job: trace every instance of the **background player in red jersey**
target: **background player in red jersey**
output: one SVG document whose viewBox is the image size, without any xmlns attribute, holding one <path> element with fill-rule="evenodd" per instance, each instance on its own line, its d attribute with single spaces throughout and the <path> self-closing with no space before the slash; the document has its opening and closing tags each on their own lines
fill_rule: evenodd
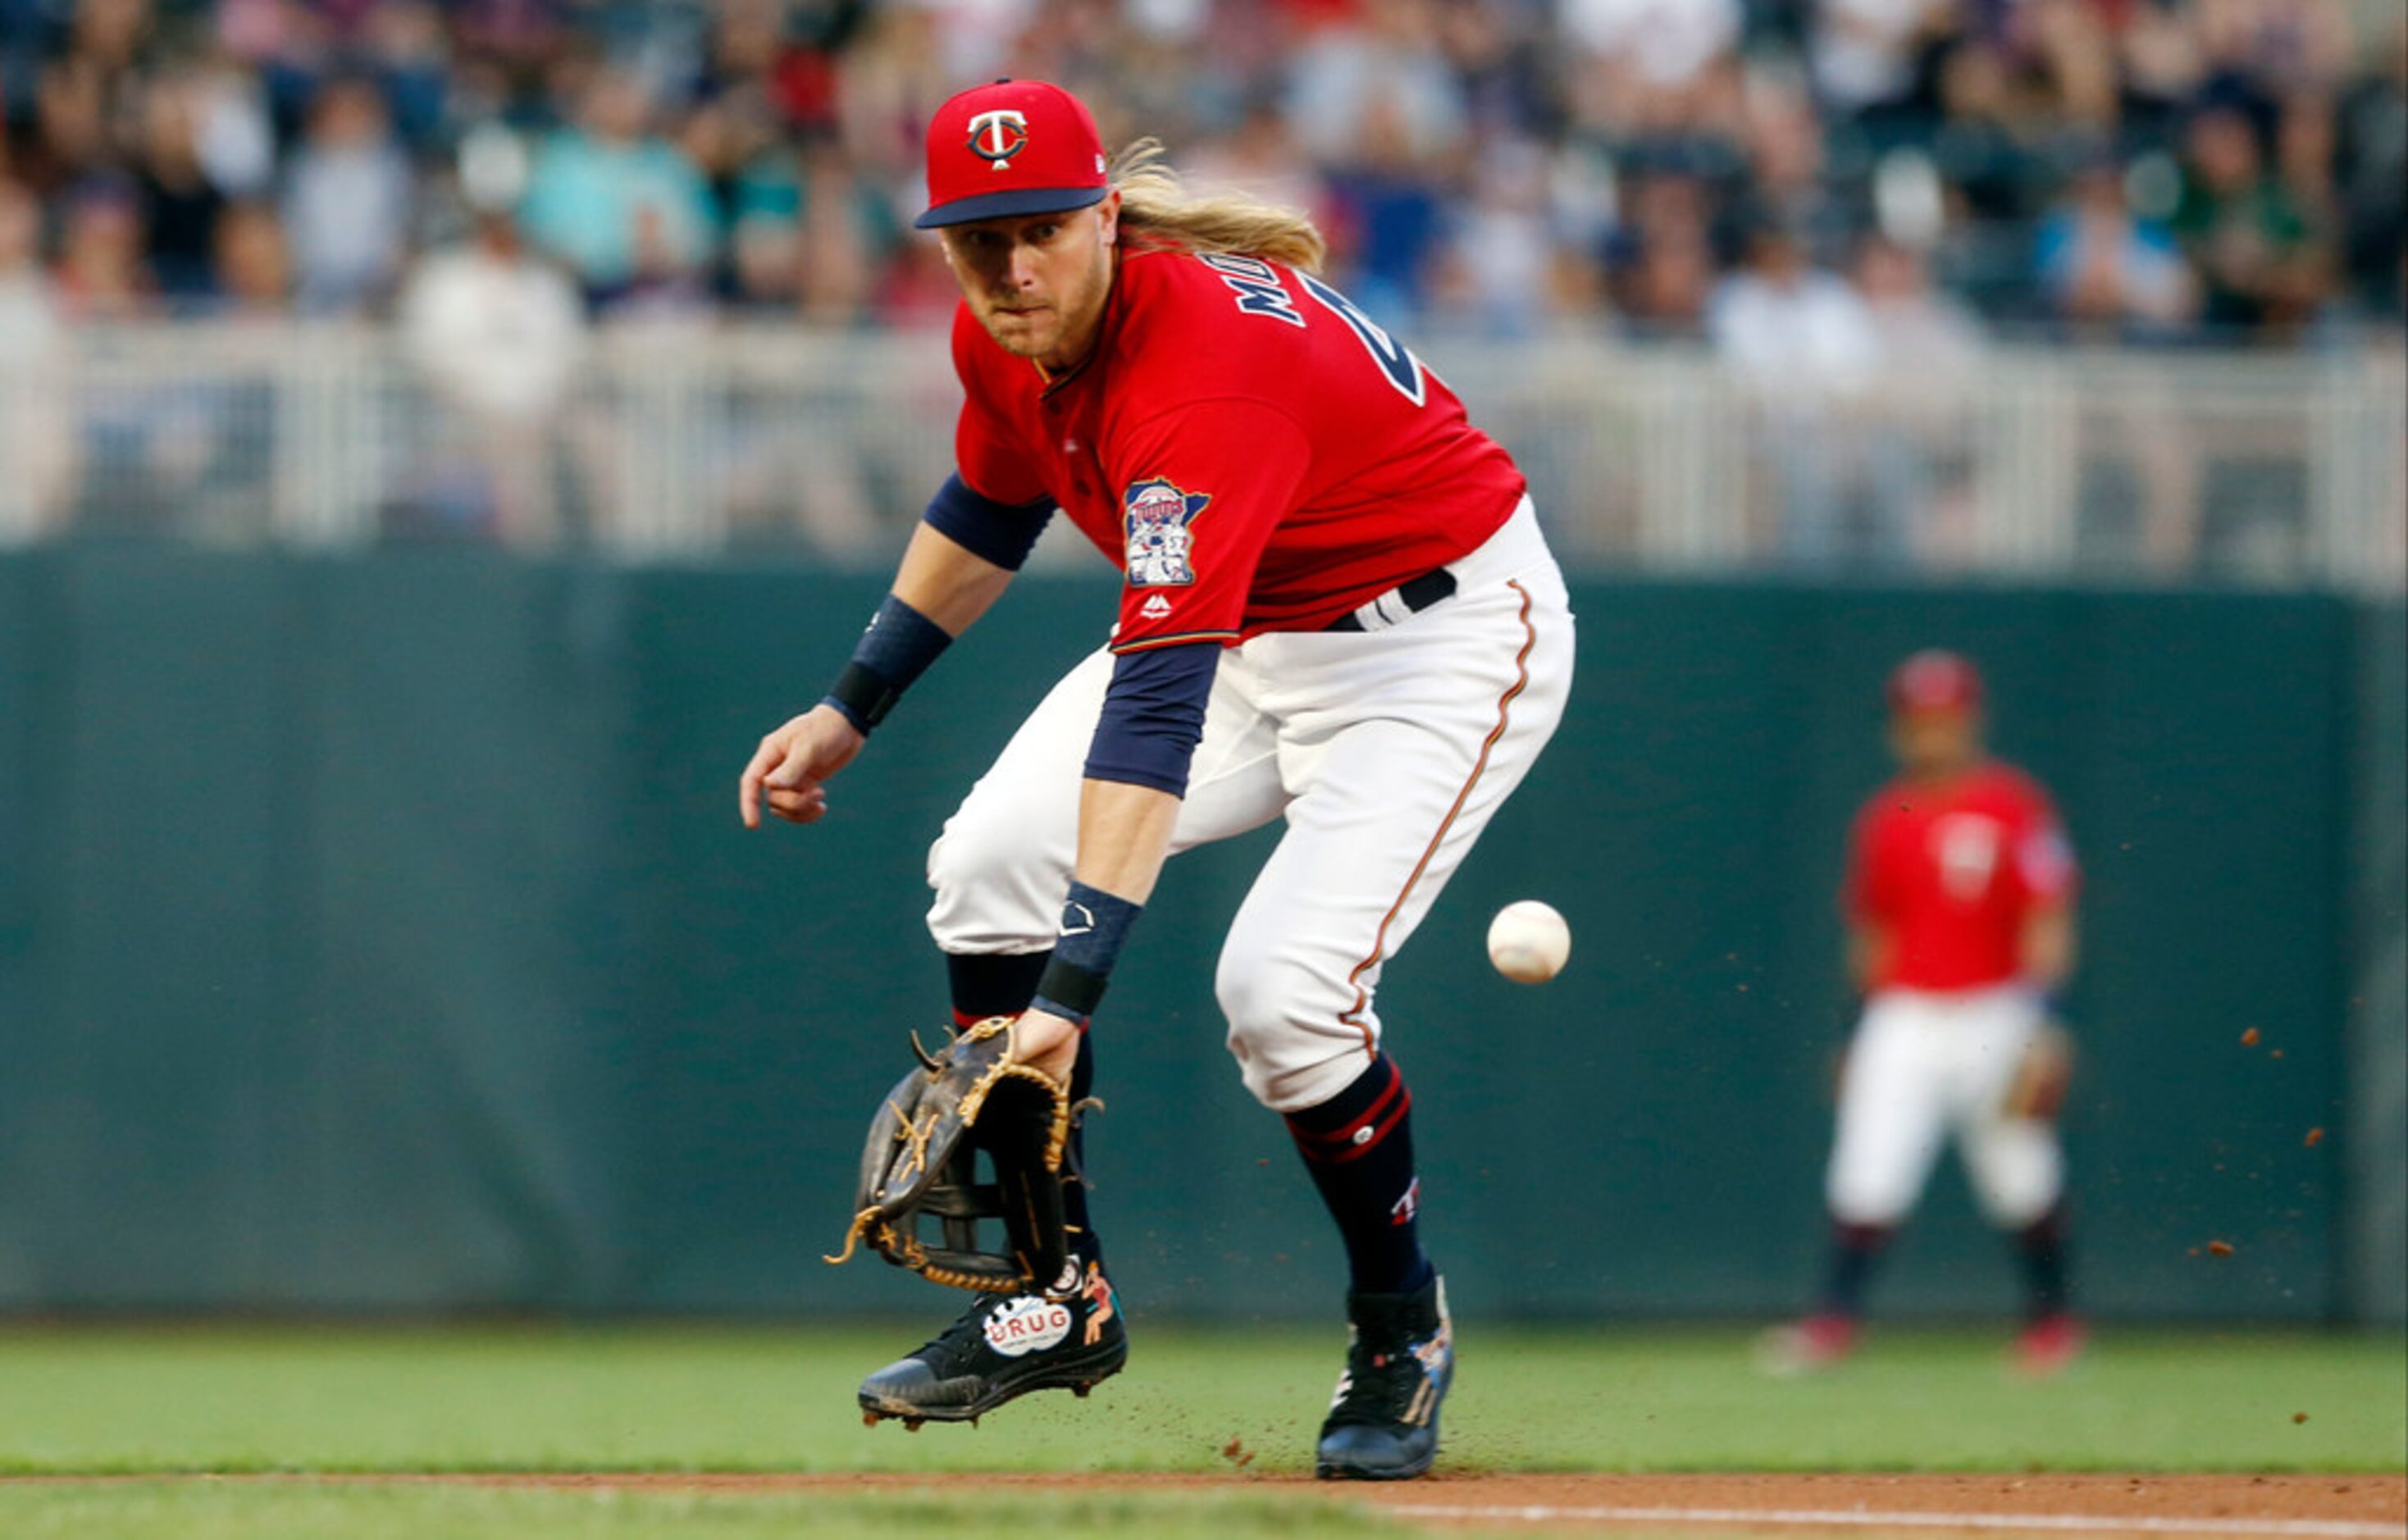
<svg viewBox="0 0 2408 1540">
<path fill-rule="evenodd" d="M 1869 1276 L 1882 1249 L 1916 1202 L 1944 1139 L 1953 1132 L 1984 1213 L 2013 1236 L 2028 1288 L 2028 1321 L 2016 1342 L 2017 1363 L 2028 1373 L 2051 1373 L 2079 1354 L 2084 1335 L 2070 1309 L 2064 1263 L 2061 1152 L 2054 1120 L 2069 1061 L 2045 1003 L 2073 964 L 2076 864 L 2049 795 L 2027 774 L 1985 754 L 1980 676 L 1965 658 L 1936 649 L 1909 657 L 1889 678 L 1890 743 L 1902 773 L 1864 805 L 1856 820 L 1843 894 L 1850 973 L 1867 1001 L 1842 1075 L 1836 1134 L 1826 1185 L 1835 1235 L 1827 1283 L 1816 1312 L 1767 1341 L 1768 1366 L 1792 1372 L 1834 1363 L 1855 1346 Z"/>
<path fill-rule="evenodd" d="M 1245 1084 L 1285 1121 L 1348 1251 L 1351 1349 L 1316 1450 L 1322 1476 L 1410 1477 L 1429 1467 L 1454 1362 L 1441 1283 L 1419 1242 L 1409 1093 L 1372 1004 L 1380 976 L 1555 730 L 1570 687 L 1573 629 L 1562 582 L 1514 465 L 1419 360 L 1315 274 L 1322 239 L 1303 217 L 1238 198 L 1190 198 L 1143 147 L 1111 174 L 1091 117 L 1069 93 L 1039 82 L 996 82 L 948 101 L 928 129 L 929 211 L 964 295 L 952 343 L 966 398 L 956 435 L 958 474 L 932 502 L 886 602 L 827 700 L 765 737 L 740 779 L 741 812 L 809 824 L 827 810 L 827 790 L 905 687 L 998 596 L 1057 507 L 1124 573 L 1111 639 L 1054 687 L 947 823 L 929 858 L 932 934 L 946 956 L 958 1019 L 1012 1018 L 1013 1056 L 1085 1091 L 1094 1073 L 1088 1018 L 1168 855 L 1283 820 L 1286 829 L 1223 941 L 1216 990 Z M 1084 1388 L 1121 1367 L 1126 1339 L 1082 1189 L 1070 1184 L 1073 1261 L 1051 1290 L 983 1297 L 938 1339 L 865 1381 L 859 1403 L 873 1419 L 966 1420 L 1034 1388 Z"/>
</svg>

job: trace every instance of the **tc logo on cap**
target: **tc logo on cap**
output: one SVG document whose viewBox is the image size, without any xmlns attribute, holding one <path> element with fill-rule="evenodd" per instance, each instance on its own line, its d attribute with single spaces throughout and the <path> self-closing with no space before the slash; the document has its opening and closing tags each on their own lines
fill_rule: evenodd
<svg viewBox="0 0 2408 1540">
<path fill-rule="evenodd" d="M 1028 134 L 1025 113 L 1014 109 L 999 108 L 982 111 L 970 118 L 968 148 L 990 162 L 998 172 L 1006 168 L 1005 164 L 1027 144 Z"/>
<path fill-rule="evenodd" d="M 1111 187 L 1100 135 L 1089 109 L 1068 92 L 1048 82 L 1004 80 L 968 89 L 943 103 L 930 120 L 925 139 L 929 207 L 913 221 L 922 229 L 1087 208 L 1108 198 Z M 994 173 L 1011 172 L 1007 181 L 997 182 Z"/>
</svg>

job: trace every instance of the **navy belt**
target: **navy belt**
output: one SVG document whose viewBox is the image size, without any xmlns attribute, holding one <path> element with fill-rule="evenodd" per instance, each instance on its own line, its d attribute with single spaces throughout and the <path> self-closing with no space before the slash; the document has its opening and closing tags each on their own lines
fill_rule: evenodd
<svg viewBox="0 0 2408 1540">
<path fill-rule="evenodd" d="M 1456 592 L 1457 583 L 1453 573 L 1442 566 L 1399 585 L 1354 611 L 1342 615 L 1323 628 L 1329 633 L 1359 633 L 1398 624 L 1408 615 L 1426 610 Z M 1374 619 L 1369 626 L 1364 618 L 1368 611 Z"/>
</svg>

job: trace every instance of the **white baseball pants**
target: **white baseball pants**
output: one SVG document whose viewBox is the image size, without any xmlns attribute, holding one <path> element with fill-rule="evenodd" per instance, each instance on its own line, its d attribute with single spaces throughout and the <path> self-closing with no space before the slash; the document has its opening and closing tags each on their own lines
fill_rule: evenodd
<svg viewBox="0 0 2408 1540">
<path fill-rule="evenodd" d="M 1574 625 L 1562 578 L 1526 498 L 1510 521 L 1478 549 L 1451 566 L 1458 591 L 1426 610 L 1361 633 L 1272 633 L 1223 652 L 1172 846 L 1172 854 L 1284 819 L 1288 828 L 1238 911 L 1220 955 L 1215 988 L 1246 1087 L 1282 1113 L 1318 1105 L 1355 1079 L 1378 1048 L 1382 1028 L 1372 1002 L 1383 966 L 1414 931 L 1498 806 L 1520 782 L 1560 721 L 1572 677 Z M 1102 650 L 1084 659 L 1044 698 L 945 826 L 929 855 L 932 935 L 948 953 L 1029 953 L 1053 945 L 1075 854 L 1082 770 L 1114 662 Z"/>
<path fill-rule="evenodd" d="M 2027 991 L 2000 988 L 1951 993 L 1888 989 L 1872 996 L 1849 1049 L 1841 1085 L 1837 1132 L 1828 1174 L 1827 1197 L 1833 1218 L 1844 1224 L 1894 1226 L 1905 1219 L 1918 1199 L 1945 1138 L 1954 1133 L 1980 1205 L 1993 1224 L 2013 1230 L 2042 1219 L 2059 1199 L 2063 1177 L 2062 1152 L 2053 1122 L 2008 1117 L 2003 1109 L 2026 1049 L 2043 1023 L 2042 1006 Z"/>
</svg>

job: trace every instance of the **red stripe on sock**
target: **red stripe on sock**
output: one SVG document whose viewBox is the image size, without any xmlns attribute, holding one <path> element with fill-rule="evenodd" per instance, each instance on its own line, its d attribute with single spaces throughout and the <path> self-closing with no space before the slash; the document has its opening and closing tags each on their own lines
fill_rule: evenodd
<svg viewBox="0 0 2408 1540">
<path fill-rule="evenodd" d="M 1331 1164 L 1347 1163 L 1358 1159 L 1379 1147 L 1411 1109 L 1411 1096 L 1408 1091 L 1388 1116 L 1370 1131 L 1370 1136 L 1358 1144 L 1351 1144 L 1336 1153 L 1319 1158 Z"/>
<path fill-rule="evenodd" d="M 1288 1119 L 1293 1135 L 1310 1152 L 1316 1147 L 1326 1147 L 1333 1152 L 1349 1147 L 1361 1130 L 1375 1125 L 1386 1116 L 1392 1103 L 1405 1090 L 1401 1075 L 1390 1061 L 1388 1082 L 1361 1115 L 1334 1130 L 1324 1132 L 1302 1126 L 1296 1117 Z"/>
</svg>

